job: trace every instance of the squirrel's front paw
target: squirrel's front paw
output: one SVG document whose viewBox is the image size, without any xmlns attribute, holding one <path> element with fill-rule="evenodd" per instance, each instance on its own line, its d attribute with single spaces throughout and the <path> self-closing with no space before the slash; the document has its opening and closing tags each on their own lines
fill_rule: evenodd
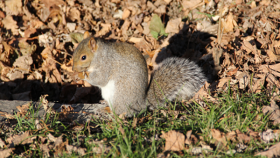
<svg viewBox="0 0 280 158">
<path fill-rule="evenodd" d="M 89 76 L 88 72 L 86 72 L 82 71 L 84 72 L 79 72 L 78 75 L 79 78 L 83 80 L 84 79 Z"/>
</svg>

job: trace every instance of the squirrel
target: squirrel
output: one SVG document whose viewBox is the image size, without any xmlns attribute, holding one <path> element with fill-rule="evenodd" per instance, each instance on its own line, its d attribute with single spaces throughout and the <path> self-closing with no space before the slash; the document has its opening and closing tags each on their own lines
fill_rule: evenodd
<svg viewBox="0 0 280 158">
<path fill-rule="evenodd" d="M 73 52 L 73 71 L 83 73 L 84 79 L 89 83 L 100 88 L 103 99 L 109 104 L 110 110 L 119 115 L 124 113 L 129 117 L 140 112 L 148 107 L 152 110 L 165 105 L 167 100 L 171 101 L 177 98 L 186 99 L 191 99 L 198 90 L 203 86 L 206 79 L 201 69 L 193 62 L 183 58 L 173 57 L 165 59 L 160 65 L 158 69 L 153 72 L 149 84 L 148 83 L 148 70 L 145 58 L 137 48 L 130 44 L 123 42 L 109 42 L 101 39 L 97 39 L 85 32 L 84 34 L 84 38 Z"/>
</svg>

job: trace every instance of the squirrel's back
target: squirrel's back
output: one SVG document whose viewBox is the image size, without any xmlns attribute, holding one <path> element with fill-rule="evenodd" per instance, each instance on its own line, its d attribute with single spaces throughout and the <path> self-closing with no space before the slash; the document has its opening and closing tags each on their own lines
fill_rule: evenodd
<svg viewBox="0 0 280 158">
<path fill-rule="evenodd" d="M 163 61 L 158 69 L 154 71 L 150 82 L 150 86 L 148 91 L 147 98 L 152 108 L 156 108 L 158 106 L 163 106 L 166 100 L 183 99 L 188 99 L 192 98 L 197 91 L 202 87 L 206 79 L 200 67 L 193 62 L 183 58 L 173 57 L 172 58 L 168 58 Z"/>
</svg>

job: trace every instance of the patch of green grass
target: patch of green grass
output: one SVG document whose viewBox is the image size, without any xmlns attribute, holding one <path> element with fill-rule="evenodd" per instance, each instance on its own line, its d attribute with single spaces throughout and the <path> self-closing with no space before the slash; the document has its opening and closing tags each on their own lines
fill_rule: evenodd
<svg viewBox="0 0 280 158">
<path fill-rule="evenodd" d="M 266 144 L 263 141 L 253 140 L 246 144 L 247 147 L 240 153 L 229 153 L 230 149 L 237 149 L 237 142 L 227 141 L 227 149 L 214 143 L 214 139 L 211 135 L 211 129 L 219 129 L 221 132 L 226 133 L 237 130 L 237 129 L 244 133 L 248 132 L 248 128 L 259 133 L 269 128 L 280 128 L 277 126 L 272 126 L 269 121 L 267 116 L 263 115 L 261 110 L 263 105 L 269 105 L 269 98 L 266 94 L 232 93 L 229 89 L 228 93 L 220 94 L 215 103 L 207 102 L 203 108 L 197 103 L 190 104 L 186 106 L 177 104 L 176 107 L 163 108 L 152 112 L 146 112 L 139 116 L 136 126 L 133 118 L 123 120 L 118 118 L 113 121 L 103 121 L 94 119 L 89 123 L 85 124 L 81 130 L 76 131 L 69 125 L 65 125 L 59 121 L 58 115 L 46 115 L 45 119 L 41 119 L 41 124 L 45 124 L 47 128 L 43 127 L 40 131 L 36 129 L 36 111 L 31 108 L 28 114 L 31 119 L 24 119 L 24 117 L 17 117 L 17 124 L 15 125 L 13 133 L 20 133 L 24 131 L 30 131 L 32 136 L 42 137 L 46 138 L 49 133 L 56 137 L 63 136 L 63 142 L 68 141 L 69 145 L 73 145 L 82 148 L 86 149 L 86 157 L 92 156 L 95 157 L 156 157 L 161 153 L 168 154 L 172 157 L 177 157 L 200 156 L 194 155 L 187 149 L 185 151 L 177 152 L 164 151 L 165 140 L 160 137 L 162 133 L 172 130 L 185 134 L 190 130 L 199 140 L 204 142 L 212 147 L 214 151 L 209 151 L 208 154 L 202 153 L 201 156 L 212 157 L 251 157 L 255 153 L 264 149 L 268 146 L 276 143 Z M 43 142 L 35 140 L 33 145 L 20 145 L 16 147 L 25 152 L 25 156 L 34 157 L 42 157 L 45 155 L 38 146 Z M 79 157 L 79 153 L 75 152 L 69 153 L 63 152 L 62 157 Z M 102 150 L 110 149 L 105 152 L 96 153 L 96 149 L 100 144 L 104 146 Z M 50 156 L 55 156 L 56 149 L 52 148 L 49 152 Z M 173 109 L 180 109 L 179 115 L 172 114 Z M 199 147 L 200 143 L 191 145 L 190 149 L 194 147 Z M 2 140 L 8 138 L 1 135 Z M 21 152 L 15 152 L 15 157 Z M 168 114 L 163 114 L 161 110 L 165 111 Z"/>
</svg>

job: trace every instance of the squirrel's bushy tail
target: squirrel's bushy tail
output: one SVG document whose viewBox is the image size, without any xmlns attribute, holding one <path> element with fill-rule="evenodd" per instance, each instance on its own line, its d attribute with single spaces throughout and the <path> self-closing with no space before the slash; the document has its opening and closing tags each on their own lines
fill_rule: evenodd
<svg viewBox="0 0 280 158">
<path fill-rule="evenodd" d="M 200 67 L 193 62 L 183 58 L 173 57 L 165 59 L 162 63 L 160 67 L 156 70 L 154 72 L 151 78 L 150 85 L 147 94 L 147 99 L 152 109 L 159 106 L 163 106 L 167 99 L 171 101 L 177 98 L 180 99 L 188 99 L 192 98 L 197 91 L 202 87 L 206 79 Z"/>
</svg>

